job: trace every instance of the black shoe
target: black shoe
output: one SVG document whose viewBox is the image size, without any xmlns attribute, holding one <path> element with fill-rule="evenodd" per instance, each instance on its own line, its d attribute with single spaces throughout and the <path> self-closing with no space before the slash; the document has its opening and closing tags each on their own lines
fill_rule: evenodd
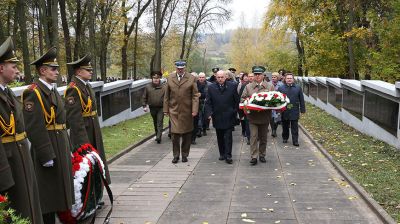
<svg viewBox="0 0 400 224">
<path fill-rule="evenodd" d="M 251 140 L 247 139 L 247 145 L 250 145 L 250 141 Z"/>
<path fill-rule="evenodd" d="M 273 137 L 277 137 L 276 130 L 272 130 L 272 132 L 271 136 Z"/>
<path fill-rule="evenodd" d="M 98 204 L 97 207 L 98 210 L 102 209 L 104 207 L 102 205 Z"/>
<path fill-rule="evenodd" d="M 283 143 L 287 143 L 288 141 L 289 140 L 285 139 L 284 138 Z"/>
<path fill-rule="evenodd" d="M 266 163 L 266 161 L 265 157 L 259 157 L 259 161 L 262 163 Z"/>
<path fill-rule="evenodd" d="M 171 140 L 171 134 L 169 132 L 168 136 Z"/>
<path fill-rule="evenodd" d="M 221 156 L 219 158 L 220 161 L 225 160 L 225 157 Z"/>
<path fill-rule="evenodd" d="M 251 165 L 256 165 L 257 163 L 257 159 L 256 158 L 252 158 L 250 162 Z"/>
<path fill-rule="evenodd" d="M 179 157 L 174 157 L 174 160 L 173 158 L 172 163 L 178 163 L 179 159 Z"/>
<path fill-rule="evenodd" d="M 187 157 L 182 157 L 182 161 L 183 163 L 188 162 L 188 161 Z"/>
<path fill-rule="evenodd" d="M 192 145 L 196 145 L 196 143 L 194 139 L 191 143 Z"/>
<path fill-rule="evenodd" d="M 299 143 L 298 142 L 294 142 L 293 145 L 295 146 L 299 146 Z"/>
<path fill-rule="evenodd" d="M 158 143 L 156 144 L 160 144 L 161 142 L 161 140 L 159 139 L 155 141 Z"/>
<path fill-rule="evenodd" d="M 104 201 L 100 201 L 99 203 L 98 201 L 98 205 L 99 205 L 103 206 L 105 204 Z"/>
<path fill-rule="evenodd" d="M 207 134 L 206 130 L 203 130 L 203 134 L 201 135 L 206 136 L 207 136 Z"/>
<path fill-rule="evenodd" d="M 202 132 L 200 131 L 197 132 L 197 137 L 202 137 Z"/>
<path fill-rule="evenodd" d="M 210 130 L 209 126 L 208 128 L 207 126 L 206 130 Z"/>
<path fill-rule="evenodd" d="M 227 158 L 225 161 L 227 162 L 225 163 L 232 164 L 233 160 L 231 158 Z"/>
</svg>

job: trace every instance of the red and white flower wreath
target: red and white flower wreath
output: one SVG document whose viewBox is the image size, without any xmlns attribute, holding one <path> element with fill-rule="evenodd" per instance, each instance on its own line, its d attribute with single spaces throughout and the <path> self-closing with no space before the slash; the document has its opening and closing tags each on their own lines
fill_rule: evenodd
<svg viewBox="0 0 400 224">
<path fill-rule="evenodd" d="M 245 99 L 244 102 L 239 105 L 239 108 L 244 110 L 244 112 L 248 114 L 251 111 L 275 110 L 279 110 L 284 111 L 290 102 L 289 98 L 284 94 L 280 92 L 276 91 L 268 91 L 270 92 L 265 92 L 255 93 L 249 98 Z"/>
<path fill-rule="evenodd" d="M 99 163 L 100 167 L 101 173 L 105 179 L 104 163 L 98 154 L 96 149 L 90 144 L 83 144 L 77 151 L 73 153 L 72 163 L 73 165 L 74 187 L 75 198 L 75 202 L 72 206 L 71 211 L 71 216 L 77 219 L 81 218 L 82 214 L 82 209 L 87 201 L 85 201 L 87 197 L 85 195 L 85 200 L 82 200 L 82 196 L 81 192 L 85 179 L 85 177 L 93 171 L 93 164 Z M 94 213 L 96 208 L 94 208 L 90 213 L 86 214 L 86 216 L 90 215 Z"/>
</svg>

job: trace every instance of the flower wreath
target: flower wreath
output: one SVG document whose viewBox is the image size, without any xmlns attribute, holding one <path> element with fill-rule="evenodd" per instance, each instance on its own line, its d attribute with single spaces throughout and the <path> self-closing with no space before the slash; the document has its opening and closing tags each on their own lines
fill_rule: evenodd
<svg viewBox="0 0 400 224">
<path fill-rule="evenodd" d="M 239 108 L 243 110 L 247 115 L 251 111 L 275 110 L 283 111 L 286 110 L 286 106 L 290 108 L 290 101 L 286 94 L 276 91 L 268 91 L 270 92 L 265 92 L 255 93 L 249 98 L 245 99 L 244 102 L 239 105 Z"/>
<path fill-rule="evenodd" d="M 85 219 L 94 213 L 97 207 L 97 204 L 88 210 L 86 209 L 88 201 L 91 191 L 92 187 L 89 189 L 85 189 L 82 193 L 82 189 L 85 187 L 88 188 L 95 180 L 91 179 L 96 177 L 95 170 L 99 170 L 101 175 L 105 178 L 104 164 L 97 151 L 91 144 L 84 144 L 73 153 L 72 162 L 72 168 L 74 180 L 74 187 L 75 201 L 70 211 L 67 211 L 58 213 L 60 220 L 64 223 L 70 224 L 75 223 L 79 220 Z M 85 192 L 85 196 L 81 194 Z"/>
</svg>

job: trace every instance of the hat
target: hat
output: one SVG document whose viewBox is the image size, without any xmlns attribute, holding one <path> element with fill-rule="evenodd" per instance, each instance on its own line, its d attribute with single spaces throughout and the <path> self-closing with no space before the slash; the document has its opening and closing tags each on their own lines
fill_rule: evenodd
<svg viewBox="0 0 400 224">
<path fill-rule="evenodd" d="M 71 66 L 75 69 L 80 68 L 88 70 L 92 70 L 93 68 L 91 64 L 91 56 L 92 55 L 88 54 L 83 57 L 75 61 L 66 64 Z"/>
<path fill-rule="evenodd" d="M 179 60 L 175 61 L 175 64 L 176 68 L 185 68 L 186 66 L 186 61 L 182 60 Z"/>
<path fill-rule="evenodd" d="M 31 65 L 35 65 L 37 67 L 44 65 L 52 67 L 59 67 L 56 56 L 57 56 L 57 49 L 56 47 L 52 47 L 44 54 L 39 58 L 33 62 L 32 61 Z"/>
<path fill-rule="evenodd" d="M 232 72 L 236 72 L 237 70 L 234 68 L 229 68 L 228 70 Z"/>
<path fill-rule="evenodd" d="M 158 71 L 155 71 L 151 72 L 151 78 L 156 78 L 154 79 L 162 78 L 162 72 Z"/>
<path fill-rule="evenodd" d="M 217 73 L 220 69 L 217 67 L 213 68 L 212 67 L 212 72 L 215 73 Z"/>
<path fill-rule="evenodd" d="M 265 67 L 261 66 L 253 66 L 252 69 L 252 73 L 257 74 L 264 73 L 266 71 Z"/>
<path fill-rule="evenodd" d="M 4 43 L 0 46 L 0 63 L 7 62 L 19 62 L 18 58 L 16 57 L 14 49 L 14 45 L 11 37 L 8 37 Z"/>
</svg>

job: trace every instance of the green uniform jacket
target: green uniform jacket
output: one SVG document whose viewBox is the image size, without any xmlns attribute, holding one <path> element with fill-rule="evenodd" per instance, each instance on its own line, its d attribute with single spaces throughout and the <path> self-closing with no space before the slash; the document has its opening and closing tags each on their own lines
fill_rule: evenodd
<svg viewBox="0 0 400 224">
<path fill-rule="evenodd" d="M 65 96 L 67 115 L 67 125 L 70 130 L 71 141 L 74 149 L 75 150 L 83 144 L 89 143 L 93 145 L 94 149 L 95 147 L 104 163 L 106 175 L 106 179 L 109 184 L 111 184 L 111 180 L 106 160 L 105 151 L 101 131 L 97 114 L 93 116 L 87 117 L 82 117 L 82 108 L 80 98 L 76 89 L 70 86 L 76 86 L 80 90 L 82 98 L 85 104 L 87 104 L 89 95 L 92 100 L 92 111 L 97 111 L 96 99 L 93 91 L 89 85 L 90 84 L 86 85 L 80 80 L 74 76 L 71 81 L 71 82 L 67 88 Z"/>
<path fill-rule="evenodd" d="M 163 107 L 163 102 L 166 86 L 165 84 L 160 84 L 159 86 L 155 86 L 151 83 L 144 88 L 144 90 L 142 98 L 142 104 L 144 108 L 147 105 L 149 105 L 149 107 Z"/>
<path fill-rule="evenodd" d="M 56 124 L 66 124 L 66 114 L 63 100 L 57 91 L 50 91 L 40 80 L 35 80 L 33 84 L 24 91 L 23 96 L 24 116 L 28 138 L 32 144 L 31 151 L 36 173 L 40 196 L 41 208 L 44 214 L 49 212 L 64 211 L 70 209 L 72 205 L 74 196 L 71 156 L 71 147 L 68 135 L 67 130 L 47 130 L 43 110 L 34 89 L 38 89 L 42 98 L 45 110 L 49 112 L 52 105 L 55 107 Z M 42 165 L 51 160 L 54 160 L 54 167 L 45 167 Z"/>
<path fill-rule="evenodd" d="M 254 82 L 247 84 L 245 87 L 241 97 L 241 102 L 243 102 L 246 98 L 250 98 L 254 93 L 264 92 L 273 91 L 275 90 L 273 85 L 267 82 L 263 81 L 260 85 L 261 86 L 257 87 L 257 83 L 254 80 Z M 265 110 L 263 111 L 252 111 L 251 113 L 247 114 L 247 117 L 250 123 L 255 124 L 267 124 L 270 122 L 271 116 L 271 110 Z"/>
<path fill-rule="evenodd" d="M 16 142 L 4 143 L 0 142 L 0 193 L 3 194 L 7 193 L 10 201 L 10 206 L 14 209 L 24 218 L 28 218 L 32 224 L 41 224 L 43 223 L 39 199 L 39 193 L 29 148 L 27 139 Z M 0 89 L 0 115 L 8 125 L 10 122 L 11 111 L 14 115 L 17 134 L 25 132 L 21 103 L 10 90 L 9 99 L 4 91 Z M 0 127 L 0 135 L 4 135 L 4 132 Z"/>
</svg>

